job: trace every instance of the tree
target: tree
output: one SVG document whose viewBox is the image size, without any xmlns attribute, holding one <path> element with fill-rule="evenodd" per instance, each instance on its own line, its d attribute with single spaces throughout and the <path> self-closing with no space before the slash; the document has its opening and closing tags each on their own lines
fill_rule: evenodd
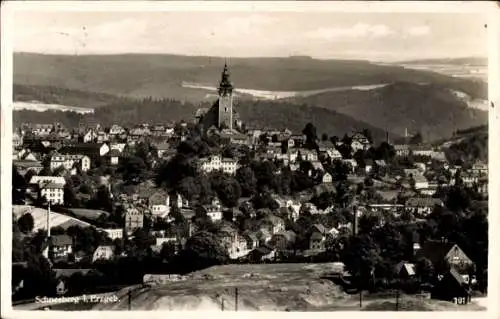
<svg viewBox="0 0 500 319">
<path fill-rule="evenodd" d="M 274 163 L 270 161 L 266 161 L 262 162 L 255 161 L 251 163 L 251 167 L 255 175 L 257 182 L 258 191 L 262 191 L 268 189 L 277 189 L 277 180 L 275 175 L 276 167 Z"/>
<path fill-rule="evenodd" d="M 374 229 L 372 238 L 374 238 L 378 247 L 380 248 L 380 256 L 382 257 L 382 261 L 379 267 L 381 273 L 387 278 L 393 276 L 393 266 L 405 258 L 406 248 L 404 237 L 398 229 L 390 223 L 385 223 L 382 227 Z"/>
<path fill-rule="evenodd" d="M 134 232 L 133 244 L 135 247 L 137 252 L 145 252 L 147 248 L 148 248 L 152 245 L 155 244 L 155 238 L 149 234 L 149 233 L 146 229 L 140 228 Z"/>
<path fill-rule="evenodd" d="M 282 154 L 286 154 L 288 151 L 289 147 L 288 140 L 283 140 L 281 143 L 281 148 L 280 146 L 281 152 Z"/>
<path fill-rule="evenodd" d="M 63 192 L 64 202 L 67 207 L 71 207 L 75 208 L 81 206 L 81 202 L 77 196 L 71 181 L 71 179 L 69 179 L 67 183 L 64 185 Z"/>
<path fill-rule="evenodd" d="M 50 232 L 52 236 L 57 235 L 62 235 L 66 233 L 65 229 L 63 227 L 59 226 L 54 226 L 56 227 L 52 227 Z"/>
<path fill-rule="evenodd" d="M 471 201 L 470 194 L 464 187 L 458 186 L 454 186 L 449 188 L 446 196 L 445 203 L 446 207 L 448 207 L 451 211 L 455 212 L 464 211 L 470 207 Z"/>
<path fill-rule="evenodd" d="M 17 222 L 19 227 L 19 230 L 24 233 L 30 233 L 33 229 L 34 225 L 34 221 L 33 217 L 30 213 L 26 213 L 19 218 Z"/>
<path fill-rule="evenodd" d="M 364 150 L 357 150 L 353 156 L 353 157 L 356 161 L 358 165 L 358 167 L 365 167 L 365 163 L 366 153 Z"/>
<path fill-rule="evenodd" d="M 253 171 L 250 167 L 246 166 L 241 166 L 236 172 L 236 178 L 240 185 L 241 189 L 242 196 L 249 197 L 250 197 L 254 194 L 255 194 L 257 186 L 257 179 Z"/>
<path fill-rule="evenodd" d="M 121 172 L 124 180 L 128 184 L 132 184 L 136 185 L 147 179 L 147 167 L 143 160 L 139 157 L 133 156 L 132 157 L 128 157 L 124 159 L 120 162 L 120 167 L 118 171 Z"/>
<path fill-rule="evenodd" d="M 325 133 L 323 133 L 321 137 L 321 139 L 323 142 L 328 141 L 328 135 Z"/>
<path fill-rule="evenodd" d="M 424 141 L 423 140 L 422 136 L 420 132 L 418 132 L 410 138 L 409 143 L 409 144 L 413 145 L 420 144 Z"/>
<path fill-rule="evenodd" d="M 317 132 L 316 127 L 310 122 L 306 124 L 306 125 L 302 132 L 306 137 L 306 146 L 310 148 L 315 148 L 316 146 L 317 136 Z"/>
<path fill-rule="evenodd" d="M 334 200 L 336 195 L 332 192 L 324 192 L 317 196 L 316 196 L 311 199 L 311 203 L 312 203 L 318 208 L 322 210 L 324 210 L 329 207 L 333 206 L 335 202 Z"/>
<path fill-rule="evenodd" d="M 198 176 L 197 172 L 196 165 L 191 156 L 181 153 L 179 153 L 170 160 L 165 162 L 160 165 L 156 173 L 155 180 L 157 185 L 169 188 L 176 188 L 179 184 L 182 179 L 189 176 L 196 177 Z"/>
<path fill-rule="evenodd" d="M 174 219 L 174 223 L 177 225 L 180 225 L 187 221 L 186 220 L 184 216 L 181 212 L 180 210 L 177 206 L 173 206 L 171 209 L 169 214 L 172 219 Z"/>
<path fill-rule="evenodd" d="M 166 242 L 162 244 L 162 247 L 160 253 L 161 258 L 165 261 L 168 261 L 172 260 L 176 252 L 176 247 L 174 242 Z"/>
<path fill-rule="evenodd" d="M 217 194 L 221 202 L 224 206 L 232 208 L 237 206 L 239 199 L 241 195 L 241 188 L 239 183 L 233 178 L 224 177 L 221 182 L 216 189 Z"/>
<path fill-rule="evenodd" d="M 350 137 L 346 134 L 345 133 L 341 141 L 342 143 L 347 145 L 351 145 L 352 141 L 352 138 Z"/>
<path fill-rule="evenodd" d="M 272 210 L 279 208 L 279 204 L 276 201 L 271 195 L 270 193 L 266 192 L 265 192 L 254 196 L 251 201 L 252 201 L 253 206 L 255 209 L 268 208 Z"/>
<path fill-rule="evenodd" d="M 12 169 L 12 200 L 13 204 L 24 204 L 25 196 L 25 194 L 27 183 L 24 177 L 18 172 L 17 167 L 13 166 Z"/>
<path fill-rule="evenodd" d="M 377 159 L 382 159 L 386 161 L 387 162 L 389 162 L 395 157 L 396 153 L 394 147 L 387 143 L 388 142 L 383 142 L 378 146 L 380 147 L 376 148 L 375 153 L 377 157 Z"/>
<path fill-rule="evenodd" d="M 13 227 L 12 248 L 12 262 L 17 262 L 24 261 L 25 259 L 25 252 L 26 250 L 24 246 L 23 237 L 16 223 L 13 223 Z"/>
<path fill-rule="evenodd" d="M 418 275 L 421 282 L 422 283 L 431 283 L 434 276 L 434 268 L 432 262 L 428 259 L 424 257 L 418 259 L 415 264 L 416 272 Z"/>
<path fill-rule="evenodd" d="M 157 154 L 149 143 L 145 142 L 141 142 L 135 145 L 135 156 L 139 158 L 144 162 L 148 169 L 152 168 L 151 167 L 152 159 L 153 154 Z"/>
<path fill-rule="evenodd" d="M 26 298 L 32 298 L 36 296 L 44 295 L 48 296 L 53 295 L 56 282 L 55 278 L 55 274 L 52 270 L 48 260 L 44 258 L 41 254 L 34 254 L 29 256 L 27 268 L 25 271 L 24 280 L 24 287 L 22 288 L 22 292 Z"/>
<path fill-rule="evenodd" d="M 373 140 L 372 135 L 370 130 L 365 128 L 365 129 L 362 130 L 362 134 L 367 138 L 370 144 L 374 143 L 373 142 Z"/>
<path fill-rule="evenodd" d="M 229 260 L 229 256 L 227 250 L 222 244 L 219 238 L 213 234 L 205 231 L 201 231 L 192 236 L 186 243 L 185 248 L 180 253 L 180 263 L 186 272 L 197 269 L 202 269 L 210 266 L 224 264 Z"/>
<path fill-rule="evenodd" d="M 101 209 L 107 212 L 111 212 L 113 208 L 113 202 L 108 187 L 104 185 L 101 185 L 96 192 L 94 197 L 91 201 L 90 206 L 95 209 Z"/>
<path fill-rule="evenodd" d="M 375 278 L 375 270 L 378 268 L 382 261 L 379 248 L 373 239 L 367 234 L 361 234 L 351 238 L 344 248 L 342 256 L 343 261 L 347 269 L 355 278 L 360 288 L 366 288 L 371 286 L 370 283 L 373 285 Z"/>
<path fill-rule="evenodd" d="M 350 143 L 344 143 L 342 144 L 337 146 L 336 148 L 342 156 L 342 158 L 346 159 L 350 159 L 352 155 L 352 148 Z"/>
<path fill-rule="evenodd" d="M 58 167 L 53 170 L 52 175 L 53 176 L 64 176 L 64 175 L 66 172 L 66 170 L 64 166 L 62 165 Z"/>
</svg>

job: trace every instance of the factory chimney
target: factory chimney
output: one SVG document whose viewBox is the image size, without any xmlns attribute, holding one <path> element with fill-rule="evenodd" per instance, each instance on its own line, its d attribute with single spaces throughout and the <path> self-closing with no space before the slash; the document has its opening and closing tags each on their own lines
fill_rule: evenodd
<svg viewBox="0 0 500 319">
<path fill-rule="evenodd" d="M 50 201 L 48 204 L 47 216 L 46 223 L 47 230 L 46 245 L 42 252 L 43 256 L 48 259 L 49 257 L 50 235 L 51 237 L 50 229 L 51 231 L 50 218 L 50 212 L 51 214 L 50 207 Z"/>
<path fill-rule="evenodd" d="M 353 236 L 357 235 L 358 231 L 358 210 L 357 206 L 353 206 L 353 215 L 352 228 L 352 232 Z"/>
</svg>

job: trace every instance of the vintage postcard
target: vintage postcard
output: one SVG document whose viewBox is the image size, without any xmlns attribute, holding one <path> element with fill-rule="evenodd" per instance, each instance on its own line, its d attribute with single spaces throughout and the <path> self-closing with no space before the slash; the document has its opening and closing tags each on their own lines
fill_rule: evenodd
<svg viewBox="0 0 500 319">
<path fill-rule="evenodd" d="M 122 311 L 120 315 L 165 316 L 164 311 L 197 311 L 198 316 L 211 312 L 346 312 L 363 314 L 367 311 L 400 312 L 478 312 L 478 316 L 498 316 L 496 268 L 493 264 L 490 206 L 495 208 L 494 147 L 490 138 L 496 120 L 492 85 L 498 82 L 494 43 L 498 35 L 492 16 L 497 9 L 494 3 L 436 3 L 232 2 L 9 2 L 2 9 L 2 318 L 39 317 L 106 315 L 108 311 Z"/>
</svg>

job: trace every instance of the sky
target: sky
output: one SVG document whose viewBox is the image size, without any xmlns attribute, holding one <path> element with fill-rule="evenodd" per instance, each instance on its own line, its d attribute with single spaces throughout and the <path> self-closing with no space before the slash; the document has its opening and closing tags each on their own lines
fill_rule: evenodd
<svg viewBox="0 0 500 319">
<path fill-rule="evenodd" d="M 323 59 L 363 59 L 375 61 L 393 61 L 429 58 L 487 56 L 487 30 L 484 26 L 487 22 L 485 15 L 480 13 L 400 13 L 304 12 L 112 12 L 85 12 L 23 11 L 13 14 L 13 48 L 15 52 L 34 52 L 48 54 L 80 54 L 155 53 L 210 56 L 249 57 L 305 55 Z"/>
</svg>

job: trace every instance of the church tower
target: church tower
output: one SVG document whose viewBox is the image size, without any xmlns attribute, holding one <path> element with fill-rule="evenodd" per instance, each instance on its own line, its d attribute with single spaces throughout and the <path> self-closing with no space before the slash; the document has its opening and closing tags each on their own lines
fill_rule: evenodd
<svg viewBox="0 0 500 319">
<path fill-rule="evenodd" d="M 225 128 L 233 130 L 233 112 L 232 108 L 233 104 L 233 97 L 232 95 L 233 87 L 229 79 L 229 73 L 227 63 L 225 63 L 218 89 L 218 93 L 219 97 L 218 102 L 218 124 L 217 122 L 219 128 Z"/>
</svg>

